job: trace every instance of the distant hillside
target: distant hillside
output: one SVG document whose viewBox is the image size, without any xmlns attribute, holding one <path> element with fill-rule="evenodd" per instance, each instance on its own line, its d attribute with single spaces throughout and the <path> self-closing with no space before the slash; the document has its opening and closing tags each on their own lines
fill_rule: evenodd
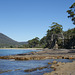
<svg viewBox="0 0 75 75">
<path fill-rule="evenodd" d="M 21 43 L 14 40 L 5 35 L 1 33 L 0 34 L 0 47 L 19 47 L 21 45 L 26 44 L 26 42 L 21 42 Z"/>
<path fill-rule="evenodd" d="M 21 45 L 28 44 L 28 42 L 17 42 Z"/>
</svg>

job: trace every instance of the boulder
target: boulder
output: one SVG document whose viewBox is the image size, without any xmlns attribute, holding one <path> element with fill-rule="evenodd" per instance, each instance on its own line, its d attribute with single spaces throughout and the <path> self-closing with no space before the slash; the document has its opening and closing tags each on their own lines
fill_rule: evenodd
<svg viewBox="0 0 75 75">
<path fill-rule="evenodd" d="M 52 64 L 50 68 L 55 68 L 54 64 L 53 66 Z"/>
<path fill-rule="evenodd" d="M 53 64 L 56 64 L 57 62 L 58 61 L 53 61 Z"/>
<path fill-rule="evenodd" d="M 48 64 L 53 64 L 49 62 L 48 62 Z"/>
</svg>

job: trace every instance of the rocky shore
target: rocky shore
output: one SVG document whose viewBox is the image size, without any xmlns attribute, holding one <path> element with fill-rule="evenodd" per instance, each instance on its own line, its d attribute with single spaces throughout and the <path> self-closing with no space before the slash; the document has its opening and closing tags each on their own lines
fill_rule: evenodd
<svg viewBox="0 0 75 75">
<path fill-rule="evenodd" d="M 71 50 L 65 49 L 60 49 L 56 50 L 50 49 L 44 49 L 38 52 L 33 52 L 21 54 L 14 55 L 6 56 L 0 56 L 0 59 L 9 59 L 22 60 L 38 60 L 51 59 L 75 59 L 75 49 L 69 49 Z"/>
<path fill-rule="evenodd" d="M 56 64 L 54 64 L 50 67 L 54 69 L 55 70 L 50 73 L 46 73 L 43 75 L 75 75 L 75 61 L 71 62 L 73 63 L 63 63 L 59 62 Z"/>
<path fill-rule="evenodd" d="M 58 50 L 50 49 L 44 49 L 38 52 L 33 52 L 21 54 L 6 56 L 0 56 L 0 59 L 8 59 L 21 60 L 39 60 L 52 59 L 75 59 L 75 49 L 56 49 Z M 54 70 L 54 71 L 50 73 L 46 73 L 43 75 L 75 75 L 75 71 L 74 73 L 75 69 L 75 62 L 69 63 L 63 63 L 54 61 L 53 63 L 54 64 L 50 63 L 47 64 L 52 64 L 51 69 L 52 67 Z M 33 71 L 34 69 L 34 71 L 38 69 L 42 69 L 47 67 L 46 66 L 44 67 L 39 68 L 41 67 L 37 68 L 35 68 L 32 70 L 33 69 L 27 70 L 24 71 Z"/>
</svg>

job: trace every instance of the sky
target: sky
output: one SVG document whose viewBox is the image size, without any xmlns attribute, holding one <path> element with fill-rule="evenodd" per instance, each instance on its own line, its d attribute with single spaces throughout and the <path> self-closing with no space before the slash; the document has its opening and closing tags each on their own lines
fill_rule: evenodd
<svg viewBox="0 0 75 75">
<path fill-rule="evenodd" d="M 65 31 L 67 30 L 75 27 L 75 25 L 73 25 L 73 23 L 70 18 L 67 18 L 68 15 L 66 11 L 70 9 L 69 8 L 75 1 L 73 0 L 0 0 L 0 33 L 2 33 L 15 40 L 19 42 L 24 42 L 32 39 L 36 37 L 39 37 L 40 39 L 44 36 L 46 36 L 48 28 L 49 29 L 50 29 L 49 26 L 51 26 L 52 22 L 57 22 L 57 23 L 62 25 L 63 26 L 63 30 Z"/>
</svg>

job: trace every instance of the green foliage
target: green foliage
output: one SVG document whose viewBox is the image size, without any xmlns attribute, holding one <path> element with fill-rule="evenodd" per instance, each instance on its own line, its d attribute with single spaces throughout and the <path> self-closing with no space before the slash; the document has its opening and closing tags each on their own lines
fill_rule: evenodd
<svg viewBox="0 0 75 75">
<path fill-rule="evenodd" d="M 48 29 L 46 36 L 46 47 L 51 48 L 49 47 L 53 47 L 53 45 L 51 45 L 55 43 L 52 42 L 52 35 L 55 35 L 61 33 L 63 28 L 62 25 L 59 24 L 55 22 L 54 23 L 53 21 L 52 26 L 50 26 L 50 30 Z M 56 35 L 55 39 L 57 37 Z"/>
<path fill-rule="evenodd" d="M 47 32 L 46 36 L 44 36 L 40 41 L 38 37 L 32 39 L 25 43 L 26 42 L 19 42 L 15 41 L 1 33 L 0 34 L 0 46 L 1 48 L 5 47 L 6 48 L 10 47 L 11 48 L 15 47 L 22 48 L 53 48 L 55 44 L 55 43 L 57 39 L 57 43 L 60 49 L 61 48 L 73 48 L 71 47 L 75 48 L 75 28 L 71 29 L 67 30 L 69 31 L 64 31 L 64 33 L 62 30 L 63 29 L 62 25 L 59 24 L 55 22 L 53 22 L 51 27 L 50 25 L 50 29 L 47 30 Z M 62 31 L 63 33 L 64 35 L 64 40 L 65 38 L 64 43 L 64 47 L 63 45 L 63 41 L 61 38 L 60 40 L 58 35 L 62 34 Z M 54 37 L 52 41 L 52 35 Z"/>
<path fill-rule="evenodd" d="M 67 10 L 68 15 L 69 14 L 68 18 L 72 18 L 70 19 L 72 20 L 74 25 L 75 25 L 75 3 L 74 3 L 69 7 L 70 9 L 71 10 Z"/>
<path fill-rule="evenodd" d="M 74 45 L 75 47 L 75 28 L 71 29 L 69 29 L 69 30 L 64 32 L 65 39 L 64 42 L 64 48 L 75 48 Z"/>
<path fill-rule="evenodd" d="M 55 22 L 53 22 L 51 27 L 50 27 L 53 34 L 56 34 L 61 33 L 63 28 L 62 25 L 59 24 Z"/>
<path fill-rule="evenodd" d="M 72 34 L 75 34 L 75 27 L 72 31 Z"/>
<path fill-rule="evenodd" d="M 46 36 L 44 36 L 40 41 L 40 46 L 43 48 L 45 48 L 47 43 L 46 42 Z"/>
<path fill-rule="evenodd" d="M 65 43 L 64 48 L 69 48 L 67 49 L 74 48 L 75 48 L 75 36 L 73 36 L 73 37 L 69 39 L 65 39 Z"/>
<path fill-rule="evenodd" d="M 37 47 L 38 47 L 39 43 L 39 38 L 37 37 L 33 39 L 28 41 L 28 44 L 30 48 Z"/>
<path fill-rule="evenodd" d="M 75 35 L 75 28 L 71 29 L 68 29 L 68 30 L 64 32 L 65 39 L 69 39 L 71 35 L 72 36 Z"/>
<path fill-rule="evenodd" d="M 46 40 L 46 36 L 45 36 L 40 40 L 40 44 L 44 44 L 46 42 L 45 38 Z"/>
<path fill-rule="evenodd" d="M 74 8 L 75 7 L 75 3 L 73 3 L 70 8 Z"/>
<path fill-rule="evenodd" d="M 10 47 L 11 48 L 13 48 L 12 44 Z"/>
</svg>

